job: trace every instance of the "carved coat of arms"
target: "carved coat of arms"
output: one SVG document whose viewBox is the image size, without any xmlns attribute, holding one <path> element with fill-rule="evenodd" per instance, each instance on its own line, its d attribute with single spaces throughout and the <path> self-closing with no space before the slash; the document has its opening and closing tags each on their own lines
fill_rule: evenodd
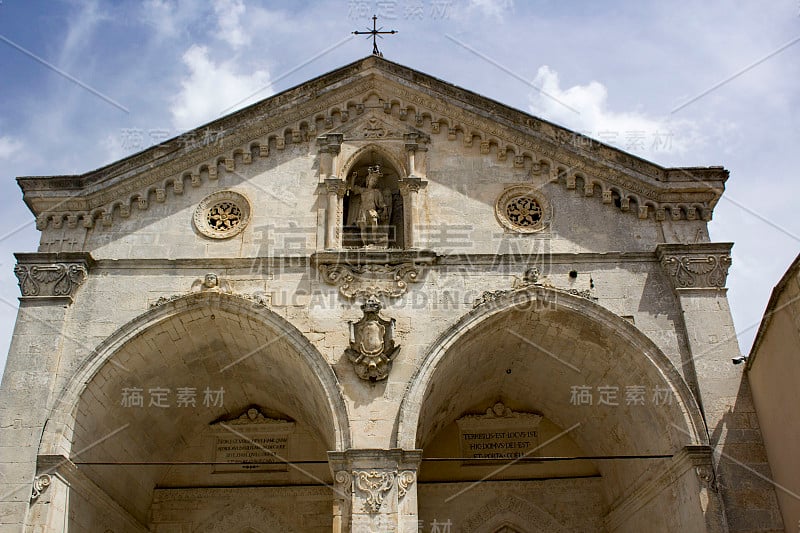
<svg viewBox="0 0 800 533">
<path fill-rule="evenodd" d="M 364 380 L 375 381 L 386 379 L 391 368 L 391 363 L 401 347 L 393 341 L 395 323 L 395 319 L 385 320 L 378 315 L 383 305 L 374 297 L 370 297 L 361 307 L 364 315 L 358 322 L 349 322 L 350 332 L 350 346 L 345 352 L 353 365 L 358 376 Z"/>
</svg>

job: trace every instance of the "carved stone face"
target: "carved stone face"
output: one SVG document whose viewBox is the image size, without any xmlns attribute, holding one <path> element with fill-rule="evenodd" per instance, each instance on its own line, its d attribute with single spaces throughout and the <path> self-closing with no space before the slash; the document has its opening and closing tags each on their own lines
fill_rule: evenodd
<svg viewBox="0 0 800 533">
<path fill-rule="evenodd" d="M 247 412 L 247 415 L 250 420 L 255 420 L 258 416 L 258 410 L 254 408 L 250 408 Z"/>
<path fill-rule="evenodd" d="M 366 180 L 366 184 L 368 188 L 375 188 L 377 185 L 378 180 L 380 175 L 376 174 L 370 173 L 367 178 Z"/>
<path fill-rule="evenodd" d="M 204 286 L 208 288 L 213 288 L 217 287 L 218 283 L 218 279 L 216 275 L 212 273 L 209 273 L 205 275 L 204 282 Z"/>
</svg>

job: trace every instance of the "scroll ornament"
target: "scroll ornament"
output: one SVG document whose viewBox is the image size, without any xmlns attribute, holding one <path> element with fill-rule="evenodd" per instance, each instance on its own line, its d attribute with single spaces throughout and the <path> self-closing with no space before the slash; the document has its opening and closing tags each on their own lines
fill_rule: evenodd
<svg viewBox="0 0 800 533">
<path fill-rule="evenodd" d="M 56 263 L 52 264 L 18 264 L 14 268 L 14 272 L 18 279 L 19 286 L 23 297 L 52 296 L 72 296 L 76 288 L 83 283 L 87 275 L 87 268 L 81 264 Z"/>
</svg>

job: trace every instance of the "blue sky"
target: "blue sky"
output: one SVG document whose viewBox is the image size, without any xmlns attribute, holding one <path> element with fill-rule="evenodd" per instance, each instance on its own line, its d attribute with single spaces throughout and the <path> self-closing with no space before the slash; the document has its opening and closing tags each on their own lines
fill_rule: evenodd
<svg viewBox="0 0 800 533">
<path fill-rule="evenodd" d="M 800 132 L 800 0 L 766 2 L 574 2 L 503 0 L 429 0 L 249 2 L 244 0 L 111 2 L 1 0 L 0 7 L 0 197 L 8 225 L 0 233 L 0 368 L 4 362 L 13 326 L 18 290 L 13 272 L 13 251 L 36 251 L 39 236 L 14 180 L 16 176 L 83 173 L 218 117 L 223 110 L 243 106 L 370 54 L 372 43 L 349 32 L 369 26 L 373 12 L 380 16 L 379 24 L 401 32 L 380 42 L 383 53 L 390 59 L 594 137 L 667 166 L 724 165 L 732 174 L 710 227 L 712 240 L 735 242 L 728 292 L 743 352 L 748 351 L 771 290 L 800 249 L 800 218 L 795 215 L 799 187 L 794 156 Z"/>
</svg>

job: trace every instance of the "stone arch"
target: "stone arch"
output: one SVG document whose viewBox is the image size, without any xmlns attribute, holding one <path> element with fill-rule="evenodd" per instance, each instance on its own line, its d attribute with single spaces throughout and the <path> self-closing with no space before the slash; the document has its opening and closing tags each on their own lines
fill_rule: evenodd
<svg viewBox="0 0 800 533">
<path fill-rule="evenodd" d="M 395 442 L 400 448 L 411 449 L 416 447 L 420 411 L 426 392 L 433 383 L 435 373 L 459 340 L 470 334 L 477 326 L 494 317 L 499 317 L 508 311 L 526 309 L 536 312 L 537 305 L 553 306 L 605 329 L 617 331 L 621 337 L 641 353 L 641 364 L 655 369 L 672 388 L 679 402 L 680 419 L 693 444 L 708 444 L 708 438 L 700 409 L 685 382 L 667 356 L 645 335 L 633 325 L 597 304 L 579 296 L 543 287 L 536 287 L 528 290 L 518 291 L 481 306 L 466 314 L 435 341 L 413 377 L 402 401 L 399 413 Z"/>
<path fill-rule="evenodd" d="M 62 391 L 48 418 L 40 446 L 40 454 L 56 454 L 69 452 L 69 441 L 73 429 L 72 425 L 78 400 L 94 377 L 112 358 L 130 342 L 160 324 L 177 317 L 201 310 L 221 309 L 244 316 L 247 320 L 282 333 L 287 340 L 304 358 L 305 363 L 317 381 L 317 385 L 326 401 L 330 416 L 328 445 L 334 450 L 344 450 L 350 447 L 351 441 L 347 410 L 337 378 L 329 365 L 322 355 L 306 337 L 289 322 L 268 308 L 243 297 L 225 293 L 209 291 L 193 293 L 154 307 L 125 324 L 104 340 L 84 359 Z"/>
<path fill-rule="evenodd" d="M 408 176 L 409 174 L 405 163 L 391 151 L 375 143 L 370 143 L 360 148 L 349 157 L 341 167 L 341 176 L 347 176 L 358 162 L 370 153 L 376 153 L 388 160 L 394 166 L 396 171 L 402 176 Z"/>
<path fill-rule="evenodd" d="M 664 353 L 636 327 L 587 298 L 540 286 L 510 292 L 478 307 L 458 320 L 435 342 L 416 371 L 401 403 L 396 428 L 395 446 L 405 449 L 424 449 L 467 410 L 501 399 L 507 403 L 516 400 L 521 408 L 535 410 L 566 433 L 580 447 L 584 456 L 612 458 L 593 462 L 602 481 L 599 488 L 607 505 L 622 498 L 633 484 L 656 471 L 652 468 L 681 453 L 686 446 L 709 444 L 701 412 L 685 381 Z M 599 386 L 616 385 L 620 400 L 612 407 L 571 405 L 570 394 L 573 385 L 590 385 L 594 392 Z M 647 405 L 629 405 L 624 402 L 626 386 L 645 387 Z M 654 404 L 653 393 L 658 390 L 670 403 Z M 630 456 L 653 458 L 640 461 L 623 459 Z"/>
<path fill-rule="evenodd" d="M 290 323 L 257 301 L 218 291 L 195 292 L 157 305 L 118 329 L 87 355 L 61 392 L 44 428 L 39 455 L 63 455 L 76 463 L 93 483 L 143 525 L 148 521 L 153 492 L 157 487 L 209 482 L 216 470 L 204 465 L 212 446 L 211 423 L 238 418 L 245 408 L 258 407 L 265 416 L 289 420 L 303 450 L 316 461 L 311 467 L 286 465 L 288 474 L 313 483 L 325 483 L 330 474 L 326 459 L 328 450 L 345 450 L 351 446 L 347 411 L 338 381 L 329 364 L 308 339 Z M 151 386 L 171 391 L 166 410 L 148 405 L 130 407 L 119 400 L 122 388 L 137 387 L 152 394 Z M 175 406 L 177 387 L 195 387 L 196 404 Z M 204 405 L 203 387 L 217 391 L 224 388 L 217 401 Z M 279 463 L 299 456 L 287 448 L 287 454 L 277 454 Z M 234 486 L 245 481 L 228 478 Z"/>
</svg>

